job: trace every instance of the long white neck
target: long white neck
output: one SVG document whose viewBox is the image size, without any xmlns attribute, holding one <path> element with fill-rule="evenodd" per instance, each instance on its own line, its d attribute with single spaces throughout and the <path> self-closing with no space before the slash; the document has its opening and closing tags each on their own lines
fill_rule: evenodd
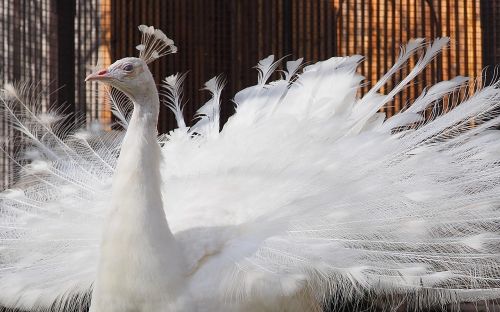
<svg viewBox="0 0 500 312">
<path fill-rule="evenodd" d="M 136 297 L 141 300 L 162 305 L 175 299 L 177 292 L 183 287 L 185 267 L 182 254 L 169 228 L 164 211 L 161 188 L 162 182 L 160 171 L 161 153 L 157 138 L 156 126 L 159 108 L 159 100 L 155 84 L 152 80 L 149 85 L 145 85 L 143 93 L 132 98 L 134 105 L 134 111 L 125 136 L 113 181 L 112 194 L 112 211 L 104 231 L 98 275 L 92 299 L 92 307 L 99 305 L 90 311 L 102 311 L 109 301 L 120 298 L 127 302 Z M 136 304 L 132 302 L 127 308 Z"/>
<path fill-rule="evenodd" d="M 134 110 L 122 146 L 113 182 L 113 205 L 116 210 L 135 214 L 142 213 L 146 217 L 152 214 L 162 219 L 166 222 L 161 193 L 161 179 L 160 170 L 161 154 L 157 139 L 156 125 L 158 116 L 159 105 L 157 92 L 155 88 L 144 93 L 144 95 L 134 99 Z"/>
</svg>

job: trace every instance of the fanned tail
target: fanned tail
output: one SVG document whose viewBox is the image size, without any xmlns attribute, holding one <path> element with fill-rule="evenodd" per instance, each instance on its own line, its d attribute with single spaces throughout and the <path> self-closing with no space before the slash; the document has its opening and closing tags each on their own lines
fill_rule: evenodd
<svg viewBox="0 0 500 312">
<path fill-rule="evenodd" d="M 61 117 L 55 112 L 40 112 L 34 109 L 40 106 L 40 93 L 34 85 L 24 84 L 20 88 L 7 83 L 0 99 L 2 107 L 7 113 L 14 128 L 19 130 L 20 156 L 12 160 L 19 168 L 19 175 L 12 189 L 0 193 L 0 291 L 0 303 L 5 306 L 29 309 L 53 307 L 54 311 L 62 311 L 70 306 L 76 307 L 88 304 L 88 296 L 95 274 L 102 219 L 105 213 L 112 176 L 121 141 L 121 132 L 103 131 L 99 124 L 93 124 L 86 130 L 76 130 L 74 123 Z"/>
<path fill-rule="evenodd" d="M 229 143 L 221 160 L 226 168 L 238 168 L 238 163 L 252 163 L 252 168 L 248 173 L 254 180 L 261 167 L 278 185 L 253 190 L 261 197 L 268 193 L 270 203 L 249 199 L 247 205 L 253 209 L 244 229 L 253 228 L 255 237 L 247 234 L 229 246 L 226 257 L 238 258 L 237 263 L 224 281 L 224 296 L 239 301 L 276 292 L 285 296 L 304 288 L 319 300 L 327 301 L 331 296 L 340 302 L 364 294 L 371 296 L 406 296 L 415 303 L 415 309 L 467 300 L 478 300 L 500 297 L 500 267 L 499 248 L 500 200 L 499 135 L 494 128 L 499 125 L 500 90 L 498 84 L 474 87 L 474 81 L 461 77 L 439 83 L 426 90 L 409 107 L 387 120 L 378 110 L 392 101 L 395 95 L 411 82 L 448 42 L 446 37 L 427 45 L 421 38 L 408 44 L 393 67 L 362 99 L 355 98 L 362 78 L 355 70 L 362 58 L 358 56 L 334 58 L 305 67 L 302 73 L 295 74 L 300 61 L 293 63 L 282 79 L 268 83 L 269 73 L 277 67 L 272 56 L 260 62 L 258 84 L 235 95 L 236 112 L 221 131 Z M 419 60 L 407 76 L 385 95 L 377 92 L 415 53 L 421 53 Z M 234 255 L 229 249 L 245 246 L 254 253 Z M 211 158 L 214 167 L 223 166 Z M 197 166 L 184 160 L 186 166 Z M 464 89 L 469 95 L 462 98 Z M 240 198 L 239 206 L 247 199 Z"/>
</svg>

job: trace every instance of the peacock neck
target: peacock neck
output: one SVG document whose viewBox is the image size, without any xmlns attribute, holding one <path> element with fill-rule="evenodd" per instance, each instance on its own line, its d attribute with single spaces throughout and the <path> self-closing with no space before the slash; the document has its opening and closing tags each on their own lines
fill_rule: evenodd
<svg viewBox="0 0 500 312">
<path fill-rule="evenodd" d="M 96 305 L 105 306 L 105 299 L 118 291 L 117 296 L 125 299 L 142 294 L 160 294 L 158 300 L 171 302 L 184 282 L 185 264 L 181 250 L 169 228 L 164 210 L 162 198 L 162 181 L 160 172 L 161 152 L 157 139 L 156 126 L 159 108 L 159 101 L 156 87 L 140 97 L 131 97 L 134 103 L 134 110 L 122 146 L 113 181 L 112 192 L 112 209 L 104 233 L 102 244 L 98 278 L 92 300 L 96 299 Z M 146 297 L 142 300 L 148 301 Z"/>
<path fill-rule="evenodd" d="M 160 148 L 157 141 L 157 133 L 156 126 L 158 117 L 159 105 L 158 95 L 155 89 L 139 97 L 131 97 L 134 103 L 134 109 L 122 146 L 117 166 L 113 183 L 113 195 L 114 205 L 116 209 L 131 209 L 136 213 L 154 214 L 165 217 L 163 207 L 161 188 L 162 183 L 160 174 L 161 154 Z"/>
</svg>

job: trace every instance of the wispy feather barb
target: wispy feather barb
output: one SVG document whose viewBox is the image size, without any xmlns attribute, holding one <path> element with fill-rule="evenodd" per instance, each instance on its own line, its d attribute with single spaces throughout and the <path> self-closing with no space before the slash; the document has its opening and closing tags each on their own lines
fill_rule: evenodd
<svg viewBox="0 0 500 312">
<path fill-rule="evenodd" d="M 133 108 L 133 104 L 131 100 L 122 92 L 114 88 L 110 87 L 106 87 L 105 89 L 110 99 L 111 107 L 111 112 L 117 119 L 118 124 L 122 126 L 126 130 L 128 127 L 128 123 L 130 119 Z"/>
</svg>

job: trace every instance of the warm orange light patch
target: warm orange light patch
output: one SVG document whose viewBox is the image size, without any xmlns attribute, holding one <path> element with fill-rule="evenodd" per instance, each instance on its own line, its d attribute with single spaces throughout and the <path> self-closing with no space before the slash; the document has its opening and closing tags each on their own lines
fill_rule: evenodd
<svg viewBox="0 0 500 312">
<path fill-rule="evenodd" d="M 111 64 L 111 49 L 110 51 L 111 43 L 111 0 L 100 0 L 100 10 L 101 14 L 100 25 L 101 32 L 100 37 L 100 44 L 98 54 L 102 62 L 102 66 L 105 68 Z M 109 99 L 105 90 L 106 86 L 102 85 L 99 85 L 99 94 L 101 97 L 102 107 L 102 111 L 99 115 L 99 119 L 103 124 L 108 125 L 111 123 L 111 108 L 110 104 Z"/>
<path fill-rule="evenodd" d="M 395 99 L 394 106 L 383 109 L 390 115 L 400 110 L 408 100 L 417 97 L 424 87 L 431 85 L 438 81 L 450 79 L 458 75 L 474 77 L 480 77 L 482 68 L 482 45 L 480 15 L 480 2 L 473 0 L 448 0 L 434 1 L 412 0 L 394 0 L 388 1 L 374 0 L 370 1 L 362 0 L 332 0 L 331 4 L 336 13 L 337 39 L 337 55 L 363 54 L 367 59 L 360 67 L 361 72 L 369 82 L 375 82 L 390 68 L 397 57 L 401 45 L 413 38 L 423 37 L 429 40 L 438 37 L 446 36 L 451 38 L 450 48 L 442 53 L 416 80 L 416 84 L 408 88 Z M 408 73 L 409 68 L 405 68 L 402 72 L 388 83 L 389 89 Z M 409 64 L 413 66 L 416 60 L 412 59 Z"/>
</svg>

